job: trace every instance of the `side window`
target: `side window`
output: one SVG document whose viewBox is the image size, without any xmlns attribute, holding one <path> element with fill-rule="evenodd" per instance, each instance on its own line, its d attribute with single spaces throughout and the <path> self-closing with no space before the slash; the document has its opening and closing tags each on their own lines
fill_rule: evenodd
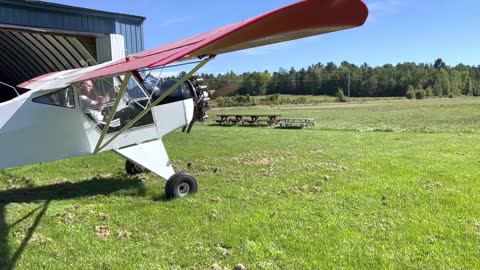
<svg viewBox="0 0 480 270">
<path fill-rule="evenodd" d="M 33 99 L 32 101 L 36 103 L 46 104 L 48 105 L 59 106 L 69 108 L 74 108 L 75 106 L 73 90 L 72 86 L 67 88 L 63 89 L 44 95 Z"/>
</svg>

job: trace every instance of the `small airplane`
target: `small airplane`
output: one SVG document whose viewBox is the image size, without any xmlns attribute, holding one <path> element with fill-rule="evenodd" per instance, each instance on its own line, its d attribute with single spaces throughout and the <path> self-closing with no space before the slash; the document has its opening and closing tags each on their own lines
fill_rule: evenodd
<svg viewBox="0 0 480 270">
<path fill-rule="evenodd" d="M 126 158 L 126 170 L 128 174 L 135 174 L 148 170 L 167 180 L 165 188 L 167 198 L 177 198 L 197 192 L 198 187 L 196 179 L 186 172 L 174 172 L 162 140 L 163 136 L 179 128 L 189 133 L 194 122 L 207 118 L 208 100 L 232 92 L 232 87 L 210 92 L 200 78 L 193 76 L 199 69 L 219 54 L 353 28 L 363 25 L 368 15 L 368 9 L 362 0 L 303 0 L 259 16 L 169 44 L 127 56 L 123 59 L 83 68 L 49 73 L 29 80 L 16 87 L 29 90 L 10 100 L 0 104 L 0 169 L 68 158 L 83 155 L 90 155 L 105 151 L 112 150 Z M 194 68 L 179 79 L 166 79 L 155 76 L 155 70 L 186 64 L 195 64 Z"/>
</svg>

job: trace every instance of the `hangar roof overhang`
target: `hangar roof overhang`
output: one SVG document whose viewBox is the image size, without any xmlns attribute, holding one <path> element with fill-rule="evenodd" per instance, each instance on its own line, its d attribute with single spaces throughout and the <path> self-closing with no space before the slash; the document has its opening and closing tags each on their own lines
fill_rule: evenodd
<svg viewBox="0 0 480 270">
<path fill-rule="evenodd" d="M 26 9 L 31 9 L 47 11 L 48 13 L 55 12 L 66 14 L 88 15 L 100 17 L 109 17 L 119 19 L 136 20 L 140 22 L 145 21 L 146 17 L 127 14 L 104 11 L 79 7 L 72 6 L 53 3 L 43 1 L 27 0 L 0 0 L 0 6 L 10 6 L 15 8 Z"/>
<path fill-rule="evenodd" d="M 125 36 L 132 35 L 126 42 L 126 47 L 130 46 L 129 53 L 143 50 L 143 24 L 145 17 L 96 10 L 69 6 L 39 1 L 13 0 L 0 0 L 0 81 L 12 85 L 16 85 L 37 76 L 50 72 L 83 67 L 97 64 L 96 49 L 96 38 L 102 37 L 109 34 L 121 34 Z M 10 89 L 4 89 L 0 84 L 0 102 L 10 99 L 15 93 Z"/>
</svg>

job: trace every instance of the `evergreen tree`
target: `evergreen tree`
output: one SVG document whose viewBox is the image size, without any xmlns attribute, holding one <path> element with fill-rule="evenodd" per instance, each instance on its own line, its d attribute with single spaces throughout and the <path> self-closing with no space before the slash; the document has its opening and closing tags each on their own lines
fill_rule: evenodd
<svg viewBox="0 0 480 270">
<path fill-rule="evenodd" d="M 434 63 L 434 68 L 437 69 L 445 68 L 446 66 L 445 62 L 440 58 L 438 58 Z"/>
<path fill-rule="evenodd" d="M 435 81 L 433 88 L 433 95 L 436 96 L 442 96 L 443 92 L 441 81 L 440 75 L 441 74 L 437 73 Z"/>
<path fill-rule="evenodd" d="M 440 70 L 440 74 L 442 89 L 443 90 L 442 94 L 445 96 L 450 96 L 451 94 L 451 89 L 450 82 L 448 74 L 445 69 L 441 68 Z"/>
<path fill-rule="evenodd" d="M 470 66 L 459 64 L 454 67 L 449 67 L 439 58 L 432 64 L 400 63 L 396 65 L 388 64 L 376 67 L 370 67 L 367 63 L 357 66 L 344 61 L 338 66 L 331 61 L 325 65 L 321 63 L 312 64 L 307 68 L 302 68 L 297 71 L 293 67 L 288 70 L 281 68 L 272 74 L 267 71 L 261 72 L 248 72 L 238 75 L 231 71 L 224 74 L 201 74 L 210 89 L 218 89 L 227 85 L 236 85 L 238 89 L 237 93 L 254 95 L 273 94 L 292 94 L 335 95 L 339 88 L 347 89 L 350 75 L 350 96 L 405 96 L 409 85 L 415 86 L 415 93 L 424 89 L 427 97 L 432 95 L 441 96 L 457 96 L 463 94 L 480 95 L 480 66 Z"/>
<path fill-rule="evenodd" d="M 472 82 L 473 88 L 472 86 L 472 91 L 474 96 L 480 96 L 480 85 L 478 82 L 475 86 Z"/>
<path fill-rule="evenodd" d="M 342 88 L 338 88 L 336 95 L 338 101 L 341 102 L 347 102 L 347 98 L 345 96 Z"/>
<path fill-rule="evenodd" d="M 415 90 L 413 86 L 412 85 L 408 85 L 406 92 L 406 97 L 409 99 L 413 99 L 415 96 Z"/>
<path fill-rule="evenodd" d="M 460 96 L 461 94 L 461 92 L 458 80 L 457 73 L 458 72 L 452 71 L 452 75 L 450 80 L 451 82 L 451 91 L 454 96 Z"/>
<path fill-rule="evenodd" d="M 472 82 L 470 77 L 467 77 L 464 89 L 463 88 L 463 92 L 465 95 L 472 96 L 474 95 L 473 87 Z"/>
<path fill-rule="evenodd" d="M 303 83 L 305 89 L 305 93 L 311 95 L 320 94 L 321 82 L 320 70 L 319 68 L 309 67 L 306 72 Z"/>
<path fill-rule="evenodd" d="M 432 86 L 428 86 L 425 91 L 426 91 L 425 95 L 430 97 L 433 96 L 433 90 Z"/>
</svg>

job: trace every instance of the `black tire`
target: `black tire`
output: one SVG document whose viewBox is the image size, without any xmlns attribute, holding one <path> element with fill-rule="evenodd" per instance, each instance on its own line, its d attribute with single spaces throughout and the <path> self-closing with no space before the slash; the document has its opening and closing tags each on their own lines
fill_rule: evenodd
<svg viewBox="0 0 480 270">
<path fill-rule="evenodd" d="M 171 176 L 167 181 L 165 188 L 166 197 L 169 199 L 174 199 L 183 197 L 187 195 L 196 193 L 198 190 L 198 185 L 196 179 L 190 174 L 186 172 L 180 172 Z"/>
<path fill-rule="evenodd" d="M 138 165 L 137 164 L 130 161 L 131 160 L 126 160 L 125 167 L 126 171 L 128 175 L 134 175 L 139 174 L 144 172 L 148 172 L 148 170 L 142 166 Z"/>
</svg>

